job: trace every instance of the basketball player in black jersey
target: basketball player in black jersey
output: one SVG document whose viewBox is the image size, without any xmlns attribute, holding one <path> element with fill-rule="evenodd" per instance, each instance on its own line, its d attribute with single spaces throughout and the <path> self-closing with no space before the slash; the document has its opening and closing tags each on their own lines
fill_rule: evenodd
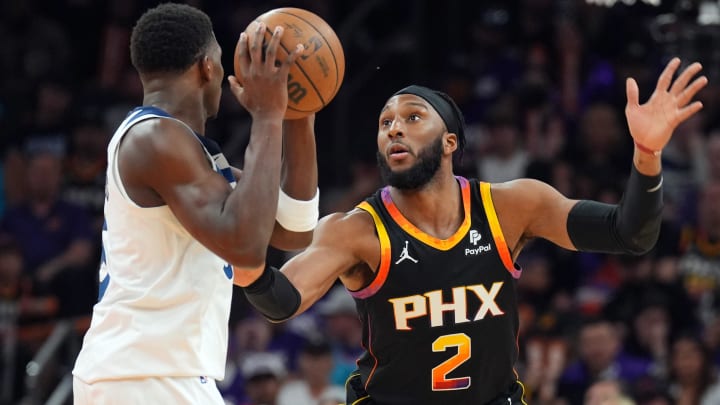
<svg viewBox="0 0 720 405">
<path fill-rule="evenodd" d="M 364 327 L 362 344 L 366 351 L 346 384 L 348 404 L 524 404 L 523 388 L 513 367 L 517 357 L 518 314 L 515 285 L 522 272 L 514 263 L 525 242 L 538 236 L 570 250 L 642 254 L 653 248 L 658 236 L 662 206 L 662 184 L 660 154 L 676 126 L 703 108 L 700 102 L 691 100 L 708 81 L 705 77 L 695 78 L 702 66 L 693 63 L 673 80 L 681 60 L 673 59 L 665 68 L 649 101 L 640 105 L 636 81 L 628 78 L 626 115 L 635 148 L 630 177 L 622 201 L 617 205 L 568 199 L 547 184 L 526 178 L 494 185 L 453 175 L 452 155 L 465 144 L 463 117 L 454 102 L 443 93 L 412 85 L 392 95 L 380 112 L 377 143 L 379 163 L 388 185 L 347 213 L 334 213 L 322 219 L 309 248 L 283 266 L 282 272 L 272 268 L 243 273 L 241 282 L 251 303 L 270 320 L 282 321 L 302 312 L 324 295 L 338 277 L 353 296 Z"/>
</svg>

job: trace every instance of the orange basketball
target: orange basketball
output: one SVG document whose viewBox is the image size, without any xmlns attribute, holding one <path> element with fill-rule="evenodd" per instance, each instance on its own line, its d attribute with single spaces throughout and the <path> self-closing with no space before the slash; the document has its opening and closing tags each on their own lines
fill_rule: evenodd
<svg viewBox="0 0 720 405">
<path fill-rule="evenodd" d="M 322 18 L 306 10 L 297 8 L 276 8 L 261 15 L 254 20 L 266 23 L 265 43 L 269 42 L 275 26 L 284 26 L 284 32 L 278 48 L 277 59 L 281 61 L 287 57 L 288 51 L 294 50 L 298 43 L 302 43 L 305 49 L 290 69 L 288 80 L 288 105 L 285 116 L 286 119 L 297 119 L 318 111 L 325 107 L 336 95 L 343 81 L 345 68 L 345 61 L 343 49 L 335 32 Z M 241 80 L 240 69 L 238 63 L 238 48 L 235 49 L 234 68 L 236 77 Z"/>
</svg>

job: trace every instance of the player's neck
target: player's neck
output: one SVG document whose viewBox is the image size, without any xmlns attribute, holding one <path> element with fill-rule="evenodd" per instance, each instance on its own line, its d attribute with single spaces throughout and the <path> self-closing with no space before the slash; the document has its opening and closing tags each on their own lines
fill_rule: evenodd
<svg viewBox="0 0 720 405">
<path fill-rule="evenodd" d="M 464 219 L 464 214 L 460 187 L 452 172 L 445 173 L 439 172 L 428 184 L 416 190 L 402 190 L 391 187 L 390 194 L 399 211 L 414 225 L 426 233 L 441 239 L 446 239 L 455 233 Z"/>
<path fill-rule="evenodd" d="M 153 106 L 161 109 L 190 126 L 197 134 L 204 134 L 207 115 L 203 100 L 203 96 L 201 90 L 189 85 L 181 78 L 173 79 L 159 78 L 144 80 L 144 89 L 143 106 Z"/>
</svg>

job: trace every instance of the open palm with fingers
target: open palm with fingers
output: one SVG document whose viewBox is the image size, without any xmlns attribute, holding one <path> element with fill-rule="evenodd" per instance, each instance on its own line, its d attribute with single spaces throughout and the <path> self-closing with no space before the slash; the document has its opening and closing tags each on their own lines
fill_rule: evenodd
<svg viewBox="0 0 720 405">
<path fill-rule="evenodd" d="M 663 149 L 668 142 L 675 128 L 681 123 L 702 109 L 703 105 L 700 101 L 692 101 L 693 97 L 709 82 L 705 76 L 701 76 L 692 80 L 702 69 L 701 64 L 696 62 L 689 66 L 673 81 L 673 77 L 681 63 L 680 59 L 674 57 L 666 66 L 659 78 L 655 89 L 647 102 L 643 104 L 639 104 L 639 91 L 637 83 L 634 79 L 628 78 L 626 83 L 627 103 L 625 112 L 630 132 L 635 142 L 650 150 L 659 151 Z"/>
</svg>

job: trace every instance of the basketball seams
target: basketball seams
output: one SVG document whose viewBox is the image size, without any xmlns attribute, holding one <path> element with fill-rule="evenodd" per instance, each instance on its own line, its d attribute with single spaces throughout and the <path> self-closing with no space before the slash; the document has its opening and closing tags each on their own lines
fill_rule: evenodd
<svg viewBox="0 0 720 405">
<path fill-rule="evenodd" d="M 336 56 L 332 46 L 330 46 L 330 42 L 316 26 L 306 19 L 302 17 L 287 11 L 277 10 L 276 13 L 281 14 L 286 14 L 295 17 L 304 22 L 314 29 L 323 39 L 328 48 L 333 59 L 335 65 L 336 77 L 336 81 L 333 95 L 337 93 L 339 85 L 339 74 L 340 72 Z M 324 99 L 323 104 L 325 105 Z"/>
</svg>

